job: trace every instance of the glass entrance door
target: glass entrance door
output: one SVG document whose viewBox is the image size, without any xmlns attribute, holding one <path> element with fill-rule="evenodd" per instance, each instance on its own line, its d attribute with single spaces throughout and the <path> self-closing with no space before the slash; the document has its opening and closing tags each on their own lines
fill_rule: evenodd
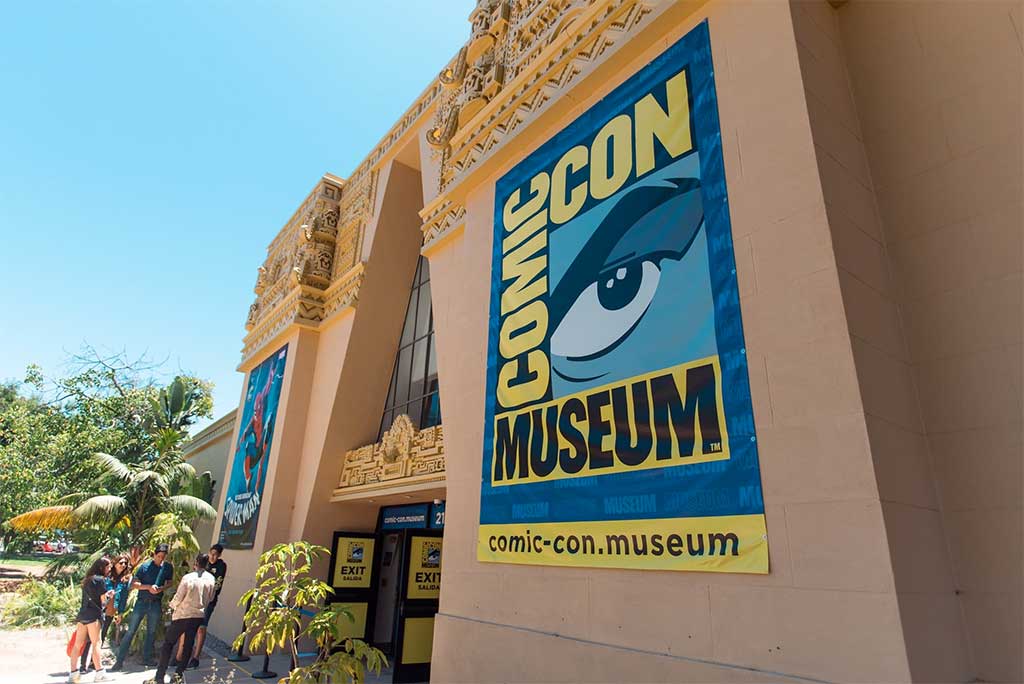
<svg viewBox="0 0 1024 684">
<path fill-rule="evenodd" d="M 434 623 L 439 604 L 442 552 L 442 530 L 406 530 L 403 534 L 403 557 L 393 654 L 393 683 L 424 682 L 429 680 Z"/>
<path fill-rule="evenodd" d="M 395 620 L 399 595 L 399 583 L 403 558 L 402 554 L 404 537 L 401 531 L 383 532 L 379 539 L 381 548 L 377 590 L 376 618 L 373 629 L 373 643 L 390 656 L 392 652 Z"/>
</svg>

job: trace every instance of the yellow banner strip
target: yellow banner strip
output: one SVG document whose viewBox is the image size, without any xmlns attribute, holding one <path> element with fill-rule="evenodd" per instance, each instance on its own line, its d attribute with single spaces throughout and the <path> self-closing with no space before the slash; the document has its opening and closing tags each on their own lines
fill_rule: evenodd
<svg viewBox="0 0 1024 684">
<path fill-rule="evenodd" d="M 768 574 L 768 551 L 764 514 L 732 516 L 526 524 L 522 523 L 479 525 L 477 556 L 479 561 L 534 565 Z"/>
</svg>

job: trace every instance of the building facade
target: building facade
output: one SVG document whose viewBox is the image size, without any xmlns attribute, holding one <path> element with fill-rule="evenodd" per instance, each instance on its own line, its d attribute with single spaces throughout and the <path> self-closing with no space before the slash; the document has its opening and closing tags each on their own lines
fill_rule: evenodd
<svg viewBox="0 0 1024 684">
<path fill-rule="evenodd" d="M 231 568 L 211 631 L 228 642 L 238 633 L 242 612 L 231 604 L 252 584 L 260 551 L 282 541 L 305 539 L 333 549 L 321 571 L 358 612 L 354 632 L 391 650 L 399 680 L 429 675 L 433 681 L 1021 681 L 1022 440 L 1022 17 L 1020 3 L 665 0 L 479 0 L 466 43 L 348 178 L 324 175 L 270 244 L 257 278 L 239 370 L 247 374 L 219 505 L 218 537 L 226 540 Z M 609 465 L 609 473 L 575 478 L 557 447 L 525 446 L 527 434 L 553 434 L 540 407 L 503 437 L 496 412 L 519 405 L 566 408 L 574 393 L 556 389 L 593 351 L 614 324 L 636 331 L 640 318 L 561 330 L 588 290 L 556 303 L 577 262 L 559 266 L 575 212 L 619 218 L 626 190 L 647 187 L 674 192 L 628 220 L 650 246 L 689 220 L 694 230 L 641 263 L 632 251 L 616 263 L 614 239 L 591 286 L 602 311 L 624 313 L 695 244 L 709 255 L 710 395 L 684 394 L 688 431 L 659 421 L 657 391 L 621 401 L 634 411 L 651 396 L 647 439 L 674 445 L 667 462 L 704 443 L 703 458 L 631 472 L 617 444 L 621 421 L 607 419 L 614 451 L 595 428 L 610 414 L 594 399 L 588 468 Z M 664 517 L 692 526 L 697 508 L 737 526 L 731 558 L 722 534 L 722 560 L 689 550 L 693 566 L 601 560 L 555 562 L 537 540 L 537 558 L 503 556 L 489 531 L 505 510 L 534 527 L 522 539 L 565 521 L 629 521 L 642 530 L 672 499 L 680 506 Z M 655 491 L 591 513 L 563 513 L 618 485 Z M 547 233 L 544 286 L 514 250 Z M 543 194 L 545 219 L 516 238 L 517 213 Z M 744 487 L 726 490 L 709 474 L 739 465 L 743 447 Z M 655 347 L 681 354 L 682 316 Z M 687 360 L 646 367 L 651 346 L 620 363 L 640 362 L 631 379 Z M 531 353 L 542 348 L 568 365 L 536 366 Z M 705 400 L 724 409 L 720 423 L 702 413 Z M 691 295 L 686 284 L 666 295 L 681 301 Z M 592 239 L 572 255 L 592 255 Z"/>
<path fill-rule="evenodd" d="M 200 476 L 209 471 L 212 485 L 210 501 L 216 506 L 219 501 L 224 482 L 235 431 L 235 413 L 229 413 L 216 420 L 192 437 L 186 444 L 183 455 Z M 217 521 L 200 521 L 194 530 L 201 549 L 208 549 L 213 542 Z"/>
</svg>

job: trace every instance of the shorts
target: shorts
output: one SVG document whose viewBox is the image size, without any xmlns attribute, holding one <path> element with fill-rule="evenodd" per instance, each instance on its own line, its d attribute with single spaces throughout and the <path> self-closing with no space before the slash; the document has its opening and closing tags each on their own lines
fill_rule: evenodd
<svg viewBox="0 0 1024 684">
<path fill-rule="evenodd" d="M 205 609 L 204 614 L 202 625 L 204 627 L 208 626 L 209 622 L 216 607 L 216 601 L 209 604 Z"/>
<path fill-rule="evenodd" d="M 98 611 L 92 610 L 80 612 L 76 617 L 76 621 L 84 625 L 88 625 L 101 620 L 102 616 Z"/>
</svg>

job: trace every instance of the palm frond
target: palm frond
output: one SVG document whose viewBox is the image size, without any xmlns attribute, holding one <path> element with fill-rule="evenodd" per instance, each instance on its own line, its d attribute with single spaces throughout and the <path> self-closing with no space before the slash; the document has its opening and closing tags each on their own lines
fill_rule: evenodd
<svg viewBox="0 0 1024 684">
<path fill-rule="evenodd" d="M 52 557 L 46 565 L 45 574 L 50 577 L 62 577 L 69 571 L 73 572 L 78 571 L 84 572 L 95 559 L 91 557 L 96 553 L 87 555 L 83 553 L 64 553 Z"/>
<path fill-rule="evenodd" d="M 98 522 L 108 522 L 115 525 L 123 516 L 127 507 L 127 502 L 123 497 L 112 495 L 99 495 L 91 497 L 74 509 L 73 516 L 80 521 L 93 523 Z"/>
<path fill-rule="evenodd" d="M 197 476 L 196 470 L 191 464 L 186 461 L 181 461 L 170 466 L 167 471 L 167 479 L 171 482 L 181 482 L 184 486 L 189 481 Z"/>
<path fill-rule="evenodd" d="M 76 527 L 76 519 L 73 513 L 73 507 L 69 505 L 57 505 L 36 509 L 11 518 L 7 523 L 13 530 L 20 532 L 29 532 L 60 529 L 71 529 Z"/>
<path fill-rule="evenodd" d="M 208 520 L 212 520 L 216 518 L 216 510 L 208 503 L 197 497 L 185 494 L 168 497 L 169 509 L 188 519 L 198 518 Z"/>
<path fill-rule="evenodd" d="M 74 492 L 61 496 L 56 500 L 56 504 L 64 504 L 71 505 L 72 507 L 76 506 L 89 497 L 94 495 L 94 493 L 86 492 Z"/>
<path fill-rule="evenodd" d="M 131 476 L 131 472 L 130 468 L 117 458 L 108 454 L 97 452 L 92 455 L 94 460 L 100 467 L 104 473 L 121 480 L 127 481 Z"/>
<path fill-rule="evenodd" d="M 138 487 L 148 480 L 149 481 L 157 483 L 162 483 L 162 477 L 158 472 L 148 469 L 144 469 L 134 472 L 128 480 L 128 484 L 132 487 Z"/>
</svg>

